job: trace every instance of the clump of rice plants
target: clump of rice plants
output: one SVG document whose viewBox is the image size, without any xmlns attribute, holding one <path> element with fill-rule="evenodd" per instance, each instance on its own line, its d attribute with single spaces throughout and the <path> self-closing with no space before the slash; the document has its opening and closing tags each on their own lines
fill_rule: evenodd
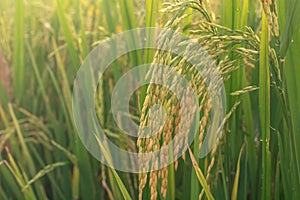
<svg viewBox="0 0 300 200">
<path fill-rule="evenodd" d="M 17 0 L 12 2 L 4 1 L 0 3 L 0 192 L 0 199 L 152 199 L 300 199 L 300 140 L 300 107 L 300 82 L 296 75 L 300 73 L 298 65 L 300 57 L 300 0 L 263 0 L 259 1 L 237 0 L 169 0 L 126 1 L 122 0 L 35 0 L 29 1 Z M 196 133 L 193 142 L 180 158 L 158 170 L 136 174 L 118 171 L 99 162 L 85 148 L 77 133 L 73 118 L 72 95 L 73 84 L 77 71 L 89 53 L 102 41 L 124 31 L 145 26 L 167 28 L 183 34 L 203 47 L 222 76 L 217 80 L 225 85 L 227 109 L 222 120 L 222 128 L 214 127 L 222 136 L 206 157 L 198 157 L 214 118 L 210 118 L 214 106 L 207 79 L 197 72 L 197 66 L 188 62 L 189 57 L 195 56 L 200 49 L 194 49 L 186 43 L 171 44 L 169 35 L 159 35 L 158 46 L 174 45 L 186 52 L 194 52 L 183 57 L 161 50 L 148 49 L 131 52 L 115 60 L 99 82 L 95 107 L 97 116 L 107 138 L 121 148 L 131 152 L 149 152 L 158 150 L 169 144 L 178 132 L 181 119 L 186 119 L 186 124 L 194 120 L 187 112 L 180 113 L 181 107 L 175 94 L 167 88 L 157 84 L 149 84 L 138 89 L 130 100 L 130 118 L 141 126 L 138 139 L 128 136 L 115 123 L 110 104 L 115 85 L 123 74 L 136 66 L 146 63 L 152 63 L 151 70 L 146 76 L 152 80 L 160 79 L 157 64 L 165 65 L 184 76 L 192 87 L 199 103 L 199 127 L 184 126 L 185 130 Z M 157 104 L 163 106 L 167 113 L 165 123 L 155 136 L 144 138 L 143 127 L 147 126 L 156 130 L 159 124 L 150 124 L 154 114 L 150 108 Z M 111 160 L 111 149 L 107 148 L 107 141 L 98 140 L 99 148 L 104 154 L 107 160 Z M 173 153 L 177 154 L 183 144 L 187 144 L 187 136 L 183 134 L 173 147 Z M 209 70 L 214 70 L 204 58 L 198 65 L 203 65 Z M 153 32 L 144 33 L 151 39 L 144 42 L 151 43 L 154 39 Z M 189 102 L 188 90 L 182 92 Z M 174 79 L 173 86 L 177 87 L 179 83 Z M 129 35 L 133 40 L 137 36 Z M 195 110 L 192 104 L 189 110 Z"/>
</svg>

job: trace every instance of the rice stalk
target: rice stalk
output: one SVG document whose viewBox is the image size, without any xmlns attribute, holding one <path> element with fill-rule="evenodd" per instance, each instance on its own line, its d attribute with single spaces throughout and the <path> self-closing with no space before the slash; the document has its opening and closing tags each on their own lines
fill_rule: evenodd
<svg viewBox="0 0 300 200">
<path fill-rule="evenodd" d="M 69 50 L 70 55 L 72 59 L 73 67 L 75 69 L 79 69 L 80 65 L 79 59 L 78 58 L 76 49 L 71 31 L 70 23 L 68 23 L 64 13 L 64 8 L 62 3 L 61 0 L 56 0 L 57 12 L 58 17 L 60 22 L 62 31 L 65 37 L 66 42 Z"/>
<path fill-rule="evenodd" d="M 117 181 L 119 188 L 120 189 L 125 200 L 130 200 L 132 199 L 129 194 L 125 186 L 119 176 L 115 170 L 111 168 L 111 170 L 116 181 Z M 94 135 L 99 145 L 99 146 L 103 152 L 103 153 L 105 157 L 105 158 L 110 165 L 112 165 L 112 162 L 111 157 L 103 145 L 103 144 L 99 139 L 97 136 L 98 135 Z"/>
<path fill-rule="evenodd" d="M 240 152 L 237 165 L 237 169 L 235 177 L 234 186 L 233 184 L 233 189 L 231 197 L 232 200 L 236 200 L 237 198 L 238 188 L 239 184 L 240 172 L 240 166 L 242 154 L 244 149 L 245 145 L 243 145 Z"/>
<path fill-rule="evenodd" d="M 198 165 L 197 161 L 196 161 L 194 156 L 191 150 L 189 149 L 190 156 L 193 164 L 193 166 L 196 172 L 197 176 L 199 180 L 199 181 L 203 187 L 205 192 L 208 199 L 210 200 L 214 199 L 214 198 L 209 189 L 209 186 L 208 186 L 204 176 L 201 170 Z"/>
<path fill-rule="evenodd" d="M 44 169 L 43 169 L 36 174 L 32 179 L 28 181 L 24 187 L 23 186 L 22 191 L 24 191 L 28 189 L 30 185 L 31 185 L 39 179 L 42 178 L 42 177 L 56 169 L 56 168 L 61 167 L 66 165 L 66 163 L 62 162 L 58 163 L 56 163 L 49 165 L 45 166 Z"/>
<path fill-rule="evenodd" d="M 265 11 L 262 11 L 262 31 L 260 55 L 260 71 L 259 75 L 260 87 L 259 93 L 260 111 L 260 120 L 262 143 L 262 174 L 263 172 L 262 179 L 262 199 L 271 199 L 271 178 L 270 174 L 271 168 L 271 160 L 269 147 L 270 141 L 270 83 L 269 60 L 269 28 Z"/>
<path fill-rule="evenodd" d="M 14 76 L 13 83 L 14 87 L 14 91 L 19 102 L 20 101 L 21 101 L 24 91 L 26 87 L 25 78 L 25 70 L 24 45 L 24 14 L 24 1 L 22 0 L 17 0 L 19 1 L 15 1 L 15 8 L 14 39 L 14 59 L 13 63 L 14 67 L 14 72 L 13 70 Z"/>
</svg>

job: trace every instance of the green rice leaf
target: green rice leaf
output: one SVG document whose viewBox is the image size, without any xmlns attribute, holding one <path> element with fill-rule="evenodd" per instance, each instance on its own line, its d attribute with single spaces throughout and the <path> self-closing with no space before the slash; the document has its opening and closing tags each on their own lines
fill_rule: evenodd
<svg viewBox="0 0 300 200">
<path fill-rule="evenodd" d="M 200 168 L 199 167 L 197 162 L 191 150 L 189 149 L 190 158 L 191 158 L 193 164 L 194 170 L 195 170 L 199 181 L 203 188 L 208 199 L 209 200 L 213 200 L 214 198 L 209 189 L 208 185 L 204 176 Z"/>
<path fill-rule="evenodd" d="M 270 129 L 271 125 L 270 124 L 270 82 L 269 59 L 269 29 L 266 14 L 262 10 L 262 28 L 260 50 L 260 59 L 259 80 L 259 84 L 260 88 L 259 93 L 259 101 L 260 117 L 260 121 L 262 144 L 262 199 L 271 199 L 271 160 L 269 148 L 270 140 Z"/>
</svg>

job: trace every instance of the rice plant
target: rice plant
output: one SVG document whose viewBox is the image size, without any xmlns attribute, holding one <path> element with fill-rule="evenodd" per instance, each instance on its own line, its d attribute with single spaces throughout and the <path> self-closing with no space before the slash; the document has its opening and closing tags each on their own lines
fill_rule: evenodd
<svg viewBox="0 0 300 200">
<path fill-rule="evenodd" d="M 300 61 L 300 0 L 263 0 L 259 1 L 237 0 L 147 0 L 141 1 L 109 0 L 35 0 L 29 1 L 0 1 L 0 180 L 0 199 L 153 199 L 300 199 L 300 122 L 300 80 L 296 78 L 300 70 L 297 66 Z M 151 124 L 151 106 L 158 104 L 165 108 L 167 115 L 165 124 L 153 137 L 144 138 L 142 128 L 138 138 L 129 137 L 116 125 L 110 103 L 114 88 L 122 75 L 137 66 L 146 63 L 153 65 L 146 77 L 156 81 L 159 68 L 154 64 L 162 64 L 187 78 L 199 102 L 199 127 L 183 127 L 194 134 L 193 142 L 180 158 L 158 170 L 140 173 L 129 173 L 116 170 L 101 163 L 87 151 L 77 132 L 73 117 L 72 94 L 77 71 L 91 51 L 100 43 L 121 32 L 142 27 L 159 27 L 181 33 L 203 47 L 221 74 L 217 81 L 224 83 L 226 94 L 226 109 L 221 128 L 212 127 L 221 134 L 221 138 L 205 158 L 199 155 L 214 119 L 210 117 L 214 106 L 206 78 L 196 71 L 197 65 L 211 66 L 206 59 L 194 64 L 187 62 L 201 49 L 194 49 L 185 43 L 172 44 L 169 35 L 159 34 L 158 47 L 173 45 L 187 53 L 182 57 L 160 49 L 146 49 L 130 52 L 114 61 L 99 82 L 95 99 L 95 108 L 98 119 L 108 139 L 126 151 L 144 153 L 158 150 L 169 144 L 178 133 L 179 125 L 183 116 L 187 124 L 194 119 L 187 113 L 180 113 L 181 107 L 177 98 L 168 88 L 155 84 L 148 84 L 135 91 L 130 100 L 130 118 L 140 126 L 157 128 L 158 124 Z M 98 147 L 104 154 L 106 160 L 111 161 L 112 149 L 108 148 L 107 141 L 96 140 Z M 187 143 L 186 134 L 173 147 L 170 157 L 178 153 L 181 146 Z M 154 44 L 156 39 L 152 29 L 148 29 L 146 44 Z M 137 36 L 133 34 L 128 39 L 134 42 Z M 172 84 L 176 87 L 180 83 L 175 80 Z M 187 91 L 181 91 L 184 96 L 189 96 Z"/>
</svg>

